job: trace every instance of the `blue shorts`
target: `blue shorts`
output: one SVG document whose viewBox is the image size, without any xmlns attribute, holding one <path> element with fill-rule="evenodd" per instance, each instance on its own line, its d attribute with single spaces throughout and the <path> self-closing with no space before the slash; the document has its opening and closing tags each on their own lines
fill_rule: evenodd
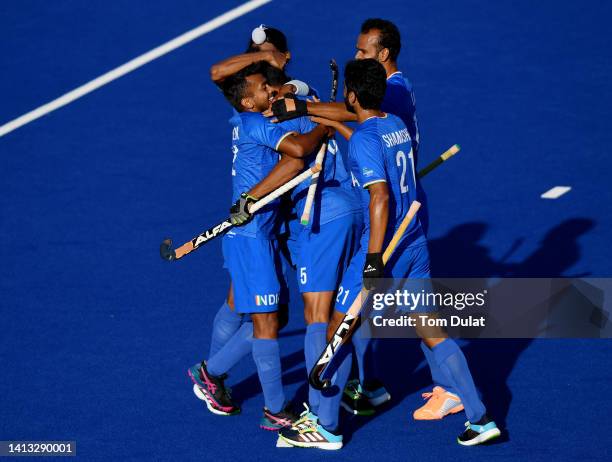
<svg viewBox="0 0 612 462">
<path fill-rule="evenodd" d="M 301 293 L 310 292 L 336 291 L 340 283 L 352 257 L 359 246 L 359 241 L 362 231 L 363 222 L 361 213 L 351 213 L 319 226 L 316 233 L 308 228 L 303 228 L 296 237 L 293 247 L 293 256 L 296 266 L 298 287 Z"/>
<path fill-rule="evenodd" d="M 257 313 L 274 312 L 278 310 L 279 299 L 281 287 L 280 279 L 282 270 L 276 241 L 256 238 L 235 234 L 230 231 L 222 238 L 222 250 L 224 258 L 224 266 L 229 272 L 233 285 L 235 309 L 239 313 Z"/>
<path fill-rule="evenodd" d="M 399 279 L 430 279 L 430 273 L 429 254 L 426 243 L 415 247 L 409 247 L 403 250 L 398 247 L 385 267 L 385 277 Z M 363 281 L 362 277 L 366 254 L 365 249 L 360 249 L 356 255 L 352 259 L 339 287 L 336 299 L 335 308 L 338 312 L 346 313 L 358 295 L 363 285 Z"/>
</svg>

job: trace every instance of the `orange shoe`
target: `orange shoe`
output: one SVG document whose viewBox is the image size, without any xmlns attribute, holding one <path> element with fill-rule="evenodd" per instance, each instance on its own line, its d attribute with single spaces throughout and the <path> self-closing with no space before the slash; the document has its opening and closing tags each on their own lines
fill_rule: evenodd
<svg viewBox="0 0 612 462">
<path fill-rule="evenodd" d="M 456 395 L 447 391 L 443 388 L 439 386 L 435 386 L 432 392 L 428 393 L 423 393 L 422 396 L 427 401 L 425 405 L 414 411 L 413 416 L 414 420 L 437 420 L 441 419 L 447 415 L 457 413 L 463 411 L 464 407 L 459 397 Z"/>
</svg>

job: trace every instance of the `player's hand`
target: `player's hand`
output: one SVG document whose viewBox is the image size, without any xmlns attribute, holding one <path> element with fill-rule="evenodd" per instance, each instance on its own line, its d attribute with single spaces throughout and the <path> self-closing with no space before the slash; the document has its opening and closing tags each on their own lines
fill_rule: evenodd
<svg viewBox="0 0 612 462">
<path fill-rule="evenodd" d="M 230 209 L 230 222 L 235 226 L 241 226 L 246 224 L 252 219 L 252 215 L 249 210 L 249 206 L 257 201 L 258 199 L 252 196 L 247 193 L 242 193 L 240 197 L 236 202 Z"/>
<path fill-rule="evenodd" d="M 376 279 L 383 278 L 384 274 L 384 265 L 382 257 L 382 253 L 378 252 L 379 253 L 370 253 L 366 254 L 366 259 L 363 271 L 363 281 L 364 287 L 368 290 L 373 290 L 376 286 Z"/>
<path fill-rule="evenodd" d="M 274 50 L 270 50 L 266 52 L 266 61 L 273 66 L 283 70 L 288 61 L 288 54 L 284 53 Z"/>
<path fill-rule="evenodd" d="M 310 119 L 314 122 L 323 125 L 325 125 L 332 128 L 339 133 L 348 140 L 349 140 L 352 135 L 353 131 L 348 127 L 340 122 L 321 117 L 315 116 L 311 116 Z"/>
<path fill-rule="evenodd" d="M 278 92 L 279 99 L 280 98 L 285 97 L 290 94 L 295 94 L 297 91 L 296 87 L 292 84 L 287 83 L 282 86 Z M 274 100 L 275 102 L 278 98 Z"/>
<path fill-rule="evenodd" d="M 269 117 L 274 116 L 276 120 L 280 122 L 300 117 L 307 115 L 307 105 L 305 101 L 296 98 L 295 95 L 289 94 L 282 98 L 280 98 L 273 102 L 270 109 L 269 109 L 263 113 L 264 116 Z"/>
<path fill-rule="evenodd" d="M 326 128 L 327 131 L 325 137 L 330 138 L 334 136 L 336 132 L 337 122 L 329 120 L 330 119 L 320 118 L 322 117 L 311 116 L 310 119 L 314 122 Z"/>
<path fill-rule="evenodd" d="M 333 137 L 335 135 L 336 131 L 336 130 L 334 127 L 330 126 L 326 126 L 324 127 L 328 130 L 327 131 L 326 137 L 329 138 Z"/>
<path fill-rule="evenodd" d="M 317 116 L 311 116 L 310 119 L 312 122 L 327 126 L 333 128 L 337 128 L 338 122 L 325 118 Z"/>
</svg>

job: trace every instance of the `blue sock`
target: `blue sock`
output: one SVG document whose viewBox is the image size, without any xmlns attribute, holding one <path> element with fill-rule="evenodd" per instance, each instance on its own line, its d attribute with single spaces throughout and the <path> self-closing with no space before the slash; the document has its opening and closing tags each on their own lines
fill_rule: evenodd
<svg viewBox="0 0 612 462">
<path fill-rule="evenodd" d="M 337 353 L 328 367 L 335 368 L 336 371 L 332 377 L 332 385 L 327 389 L 321 391 L 321 396 L 318 415 L 320 424 L 327 430 L 333 433 L 337 433 L 339 424 L 339 418 L 340 404 L 343 393 L 351 371 L 352 361 L 352 348 L 348 345 L 344 345 Z"/>
<path fill-rule="evenodd" d="M 239 328 L 243 317 L 235 311 L 231 310 L 227 302 L 224 302 L 215 316 L 213 323 L 212 335 L 210 348 L 208 358 L 213 357 L 225 344 L 234 334 Z"/>
<path fill-rule="evenodd" d="M 309 374 L 327 344 L 326 335 L 328 323 L 314 323 L 307 326 L 304 344 L 305 360 L 307 372 Z M 318 415 L 318 412 L 320 400 L 320 392 L 309 385 L 309 397 L 308 399 L 310 408 L 313 413 Z"/>
<path fill-rule="evenodd" d="M 367 381 L 378 378 L 377 373 L 376 361 L 374 359 L 374 351 L 376 340 L 369 337 L 367 329 L 370 327 L 366 321 L 357 329 L 352 338 L 352 342 L 355 350 L 355 354 L 357 361 L 359 379 L 362 385 Z"/>
<path fill-rule="evenodd" d="M 458 393 L 451 381 L 447 380 L 446 376 L 442 372 L 438 366 L 437 361 L 436 363 L 434 352 L 422 341 L 420 345 L 430 369 L 432 379 L 434 386 L 438 385 L 450 392 L 457 395 Z"/>
<path fill-rule="evenodd" d="M 262 339 L 254 338 L 253 343 L 252 352 L 264 396 L 265 406 L 269 411 L 275 414 L 281 411 L 285 403 L 285 397 L 282 382 L 282 376 L 279 347 L 277 339 Z"/>
<path fill-rule="evenodd" d="M 486 411 L 485 407 L 480 399 L 464 355 L 454 340 L 450 339 L 446 339 L 432 349 L 435 360 L 446 380 L 454 385 L 454 387 L 464 406 L 467 418 L 471 422 L 477 422 L 483 417 Z"/>
<path fill-rule="evenodd" d="M 206 364 L 208 372 L 214 376 L 218 376 L 227 372 L 241 359 L 250 353 L 252 349 L 253 335 L 253 322 L 247 322 L 243 324 L 216 354 L 208 359 Z"/>
</svg>

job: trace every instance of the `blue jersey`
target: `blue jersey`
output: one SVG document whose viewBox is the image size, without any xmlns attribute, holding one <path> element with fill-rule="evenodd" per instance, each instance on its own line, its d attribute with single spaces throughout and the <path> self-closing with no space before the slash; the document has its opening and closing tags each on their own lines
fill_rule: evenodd
<svg viewBox="0 0 612 462">
<path fill-rule="evenodd" d="M 283 139 L 291 133 L 279 125 L 271 122 L 260 113 L 244 112 L 235 114 L 230 120 L 232 127 L 232 151 L 233 155 L 232 174 L 232 203 L 239 199 L 240 194 L 249 190 L 264 179 L 278 163 L 279 155 L 276 150 Z M 275 231 L 276 217 L 279 201 L 277 200 L 264 207 L 255 214 L 251 222 L 243 226 L 234 228 L 234 234 L 271 239 Z"/>
<path fill-rule="evenodd" d="M 394 72 L 387 80 L 387 87 L 381 109 L 384 112 L 396 115 L 403 121 L 407 128 L 411 138 L 415 167 L 417 164 L 417 159 L 419 143 L 419 134 L 416 113 L 415 98 L 412 84 L 403 76 L 401 72 Z"/>
<path fill-rule="evenodd" d="M 354 184 L 360 185 L 365 225 L 361 242 L 363 251 L 367 249 L 370 228 L 369 211 L 370 196 L 366 188 L 374 183 L 386 182 L 389 190 L 389 211 L 387 231 L 385 237 L 384 245 L 388 244 L 407 212 L 412 202 L 417 199 L 415 171 L 412 155 L 412 145 L 410 135 L 407 128 L 400 118 L 386 113 L 384 117 L 372 117 L 360 124 L 354 132 L 349 142 L 349 162 Z M 407 247 L 424 244 L 425 239 L 419 220 L 415 217 L 404 234 L 401 243 L 406 243 Z"/>
<path fill-rule="evenodd" d="M 331 138 L 328 143 L 322 170 L 320 176 L 309 226 L 316 225 L 323 225 L 343 216 L 360 211 L 361 207 L 358 195 L 354 188 L 348 171 L 343 161 L 341 153 L 335 140 Z M 312 131 L 317 125 L 306 116 L 280 123 L 284 129 L 302 134 Z M 298 218 L 303 214 L 308 190 L 310 182 L 306 181 L 293 188 L 292 197 Z M 317 152 L 313 152 L 310 156 L 305 159 L 308 169 L 314 165 Z"/>
</svg>

